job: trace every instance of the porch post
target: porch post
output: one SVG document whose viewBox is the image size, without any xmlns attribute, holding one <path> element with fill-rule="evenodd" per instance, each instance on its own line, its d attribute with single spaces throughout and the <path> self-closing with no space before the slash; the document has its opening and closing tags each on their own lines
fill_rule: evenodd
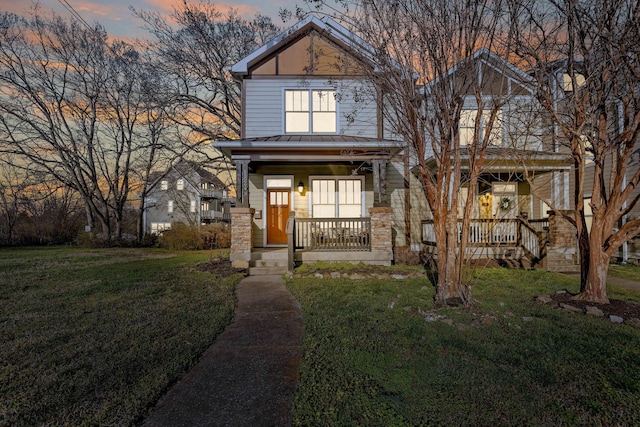
<svg viewBox="0 0 640 427">
<path fill-rule="evenodd" d="M 249 268 L 253 243 L 253 217 L 255 209 L 244 207 L 230 208 L 231 216 L 231 236 L 230 259 L 234 268 L 246 269 Z"/>
<path fill-rule="evenodd" d="M 549 247 L 547 253 L 547 269 L 550 271 L 567 273 L 570 272 L 579 272 L 580 268 L 577 262 L 578 253 L 577 252 L 577 232 L 575 226 L 562 216 L 560 212 L 549 211 Z M 560 211 L 565 213 L 572 214 L 572 211 Z"/>
<path fill-rule="evenodd" d="M 392 223 L 393 209 L 390 207 L 372 207 L 370 210 L 371 224 L 371 251 L 378 254 L 378 259 L 383 260 L 386 265 L 390 265 L 393 260 L 393 250 Z"/>
<path fill-rule="evenodd" d="M 249 207 L 249 182 L 248 175 L 249 160 L 235 160 L 236 170 L 236 193 L 238 206 L 243 207 Z"/>
<path fill-rule="evenodd" d="M 373 174 L 374 196 L 374 206 L 389 206 L 387 199 L 386 171 L 387 161 L 386 159 L 373 159 L 372 162 Z"/>
<path fill-rule="evenodd" d="M 288 271 L 293 271 L 295 267 L 295 211 L 290 211 L 286 226 L 286 232 L 288 239 Z"/>
</svg>

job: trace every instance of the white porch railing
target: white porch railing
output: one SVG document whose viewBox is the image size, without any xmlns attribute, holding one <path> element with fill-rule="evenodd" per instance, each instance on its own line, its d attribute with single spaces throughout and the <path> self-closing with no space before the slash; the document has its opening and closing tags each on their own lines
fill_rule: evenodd
<svg viewBox="0 0 640 427">
<path fill-rule="evenodd" d="M 371 222 L 370 218 L 295 218 L 294 223 L 294 242 L 296 250 L 337 251 L 371 251 Z"/>
<path fill-rule="evenodd" d="M 529 257 L 535 260 L 541 260 L 546 250 L 546 228 L 549 221 L 537 221 L 533 225 L 518 218 L 514 219 L 493 220 L 489 219 L 474 219 L 470 220 L 468 237 L 466 245 L 472 247 L 484 246 L 489 247 L 512 247 L 521 246 Z M 437 245 L 433 220 L 422 220 L 422 242 L 427 245 L 433 246 Z M 462 223 L 460 219 L 457 224 L 458 244 L 462 238 Z"/>
</svg>

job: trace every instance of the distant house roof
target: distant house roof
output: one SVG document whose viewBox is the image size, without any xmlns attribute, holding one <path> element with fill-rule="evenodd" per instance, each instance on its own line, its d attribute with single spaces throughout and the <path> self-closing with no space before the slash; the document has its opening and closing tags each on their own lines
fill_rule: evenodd
<svg viewBox="0 0 640 427">
<path fill-rule="evenodd" d="M 203 182 L 207 182 L 217 188 L 222 189 L 228 189 L 228 186 L 221 181 L 215 174 L 209 171 L 199 164 L 185 160 L 181 160 L 174 165 L 167 171 L 155 171 L 149 174 L 149 182 L 155 183 L 167 176 L 170 172 L 172 170 L 176 171 L 179 175 L 184 176 L 192 171 L 198 174 Z"/>
</svg>

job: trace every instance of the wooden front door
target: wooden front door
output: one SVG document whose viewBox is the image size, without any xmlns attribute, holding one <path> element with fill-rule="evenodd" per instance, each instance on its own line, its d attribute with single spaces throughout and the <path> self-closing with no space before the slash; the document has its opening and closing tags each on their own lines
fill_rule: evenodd
<svg viewBox="0 0 640 427">
<path fill-rule="evenodd" d="M 290 209 L 290 205 L 289 201 L 290 193 L 290 189 L 269 189 L 267 192 L 267 211 L 266 215 L 267 225 L 267 244 L 272 245 L 287 244 L 286 225 Z"/>
</svg>

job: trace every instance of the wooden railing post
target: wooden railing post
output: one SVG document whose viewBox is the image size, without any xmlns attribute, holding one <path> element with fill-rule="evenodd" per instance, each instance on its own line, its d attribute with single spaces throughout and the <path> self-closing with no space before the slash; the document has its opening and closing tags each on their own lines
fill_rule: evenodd
<svg viewBox="0 0 640 427">
<path fill-rule="evenodd" d="M 293 271 L 295 267 L 295 211 L 290 211 L 286 226 L 286 232 L 288 239 L 288 270 Z"/>
</svg>

